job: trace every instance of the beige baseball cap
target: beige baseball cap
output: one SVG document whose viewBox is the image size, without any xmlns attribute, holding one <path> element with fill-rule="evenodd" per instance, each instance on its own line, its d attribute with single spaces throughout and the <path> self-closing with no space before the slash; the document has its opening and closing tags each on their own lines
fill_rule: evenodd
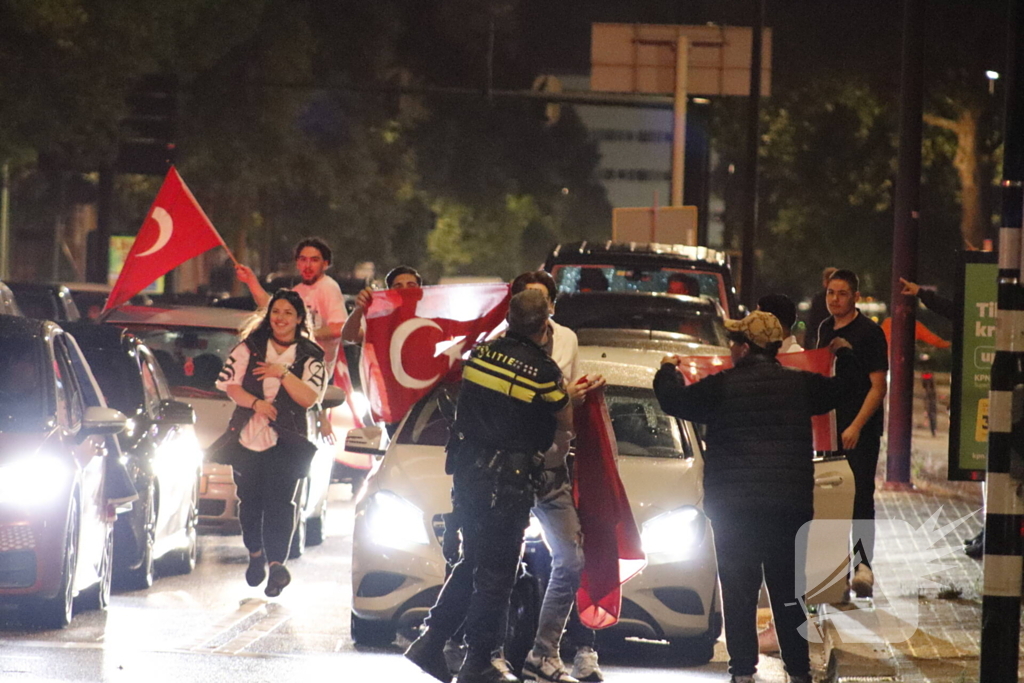
<svg viewBox="0 0 1024 683">
<path fill-rule="evenodd" d="M 751 313 L 741 320 L 727 320 L 723 322 L 727 330 L 741 333 L 751 342 L 763 348 L 774 342 L 781 342 L 785 338 L 782 326 L 778 319 L 770 313 L 758 310 Z"/>
</svg>

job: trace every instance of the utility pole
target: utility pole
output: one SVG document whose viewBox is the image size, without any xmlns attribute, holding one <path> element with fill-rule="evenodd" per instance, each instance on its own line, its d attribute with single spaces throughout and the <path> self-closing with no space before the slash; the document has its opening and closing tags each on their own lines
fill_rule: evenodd
<svg viewBox="0 0 1024 683">
<path fill-rule="evenodd" d="M 919 224 L 923 100 L 923 33 L 924 0 L 904 0 L 903 32 L 898 163 L 894 208 L 893 257 L 891 279 L 891 307 L 893 315 L 890 354 L 890 377 L 886 482 L 890 487 L 903 488 L 910 484 L 914 380 L 916 297 L 901 294 L 900 276 L 916 282 Z"/>
<path fill-rule="evenodd" d="M 747 216 L 744 226 L 742 243 L 741 284 L 742 299 L 749 309 L 753 309 L 756 302 L 754 289 L 755 269 L 754 259 L 757 223 L 758 219 L 758 173 L 759 119 L 761 88 L 762 50 L 764 23 L 764 0 L 754 0 L 755 13 L 752 40 L 752 46 L 749 101 L 748 107 L 747 154 L 745 186 L 748 194 Z"/>
<path fill-rule="evenodd" d="M 1024 296 L 1021 267 L 1022 202 L 1024 195 L 1024 87 L 1021 70 L 1024 65 L 1024 0 L 1009 0 L 1009 8 L 1003 176 L 1002 184 L 1002 223 L 998 256 L 998 275 L 995 358 L 992 365 L 989 398 L 989 430 L 986 480 L 987 484 L 979 683 L 999 683 L 1018 680 L 1021 604 L 1022 549 L 1020 529 L 1024 516 L 1024 505 L 1017 480 L 1022 464 L 1019 447 L 1024 421 L 1019 414 L 1024 377 L 1021 372 L 1024 361 Z"/>
</svg>

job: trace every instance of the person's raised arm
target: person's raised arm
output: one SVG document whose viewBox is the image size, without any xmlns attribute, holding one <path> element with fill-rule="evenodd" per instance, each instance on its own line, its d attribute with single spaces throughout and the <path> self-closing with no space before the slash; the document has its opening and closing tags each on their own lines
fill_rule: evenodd
<svg viewBox="0 0 1024 683">
<path fill-rule="evenodd" d="M 258 279 L 253 270 L 247 266 L 240 264 L 235 267 L 236 277 L 247 286 L 258 308 L 265 308 L 269 303 L 271 297 L 264 289 Z"/>
<path fill-rule="evenodd" d="M 661 367 L 654 379 L 653 386 L 656 396 L 663 411 L 670 415 L 697 422 L 707 423 L 718 404 L 716 392 L 719 379 L 714 374 L 688 386 L 677 368 L 682 360 L 679 356 L 671 355 L 663 358 Z"/>
<path fill-rule="evenodd" d="M 363 339 L 362 320 L 363 320 L 365 311 L 369 306 L 372 300 L 372 294 L 373 290 L 369 288 L 365 288 L 358 293 L 355 308 L 346 320 L 341 331 L 341 337 L 344 342 L 361 343 Z"/>
</svg>

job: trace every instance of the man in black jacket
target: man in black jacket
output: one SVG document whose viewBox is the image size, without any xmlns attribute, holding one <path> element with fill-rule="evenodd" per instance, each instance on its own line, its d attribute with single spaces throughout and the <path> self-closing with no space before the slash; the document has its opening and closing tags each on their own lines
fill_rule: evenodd
<svg viewBox="0 0 1024 683">
<path fill-rule="evenodd" d="M 805 554 L 796 542 L 798 530 L 813 518 L 814 465 L 811 417 L 834 409 L 847 391 L 852 363 L 856 363 L 845 340 L 837 340 L 832 347 L 839 359 L 837 378 L 782 367 L 775 357 L 783 337 L 783 327 L 772 314 L 758 310 L 739 321 L 726 321 L 734 367 L 687 386 L 678 369 L 679 356 L 665 356 L 653 387 L 664 412 L 707 425 L 704 480 L 705 508 L 714 530 L 732 679 L 734 683 L 752 683 L 758 659 L 756 614 L 762 571 L 769 593 L 783 659 L 792 683 L 810 682 L 808 645 L 797 629 L 806 620 L 800 601 L 803 594 Z"/>
</svg>

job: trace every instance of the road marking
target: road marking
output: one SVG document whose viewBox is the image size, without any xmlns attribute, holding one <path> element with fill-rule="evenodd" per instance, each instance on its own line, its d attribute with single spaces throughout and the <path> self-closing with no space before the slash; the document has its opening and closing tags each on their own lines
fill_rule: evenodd
<svg viewBox="0 0 1024 683">
<path fill-rule="evenodd" d="M 251 599 L 242 603 L 238 610 L 222 618 L 196 637 L 187 641 L 175 649 L 203 652 L 215 652 L 220 645 L 218 641 L 223 640 L 230 632 L 239 628 L 249 621 L 258 622 L 267 616 L 266 601 L 258 599 Z"/>
<path fill-rule="evenodd" d="M 250 628 L 236 636 L 226 643 L 215 650 L 218 654 L 237 654 L 251 646 L 291 619 L 291 614 L 285 614 L 278 616 L 268 614 Z"/>
</svg>

